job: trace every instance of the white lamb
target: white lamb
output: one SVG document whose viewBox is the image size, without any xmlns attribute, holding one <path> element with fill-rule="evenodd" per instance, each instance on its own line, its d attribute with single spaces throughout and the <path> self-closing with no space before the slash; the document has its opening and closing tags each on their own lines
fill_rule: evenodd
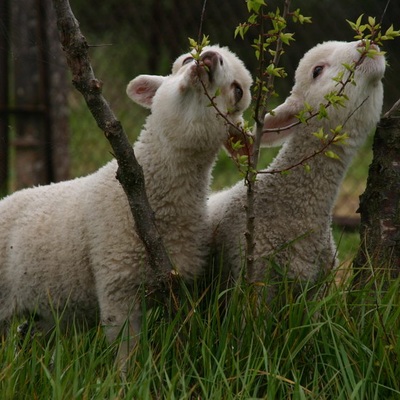
<svg viewBox="0 0 400 400">
<path fill-rule="evenodd" d="M 383 55 L 376 55 L 372 58 L 366 57 L 355 73 L 356 86 L 349 84 L 344 88 L 348 98 L 345 108 L 331 106 L 327 108 L 329 118 L 320 120 L 316 118 L 310 119 L 307 124 L 301 124 L 281 132 L 271 132 L 266 129 L 282 128 L 298 121 L 294 116 L 304 110 L 306 102 L 317 111 L 321 103 L 326 104 L 325 95 L 334 90 L 341 88 L 332 78 L 337 77 L 344 64 L 351 64 L 360 58 L 359 50 L 364 46 L 359 42 L 344 42 L 330 41 L 316 46 L 305 54 L 296 71 L 295 84 L 289 97 L 271 113 L 266 115 L 264 123 L 264 144 L 273 145 L 286 138 L 282 148 L 267 170 L 283 170 L 299 163 L 320 150 L 324 144 L 313 133 L 323 127 L 325 133 L 331 134 L 330 129 L 342 124 L 349 137 L 346 143 L 331 144 L 327 150 L 334 151 L 341 159 L 328 158 L 323 152 L 305 161 L 310 167 L 309 173 L 301 166 L 291 170 L 289 174 L 259 174 L 255 187 L 256 192 L 255 207 L 255 266 L 253 276 L 248 277 L 250 281 L 272 281 L 281 280 L 283 274 L 297 281 L 315 281 L 337 264 L 337 253 L 331 230 L 331 214 L 340 184 L 354 155 L 379 120 L 383 99 L 382 79 L 385 69 L 385 61 Z M 208 203 L 213 235 L 213 248 L 223 261 L 224 274 L 236 279 L 239 275 L 244 262 L 246 219 L 244 207 L 246 202 L 246 188 L 242 181 L 229 189 L 212 195 Z M 271 287 L 269 297 L 274 295 Z M 371 49 L 378 50 L 373 44 Z"/>
<path fill-rule="evenodd" d="M 92 175 L 52 185 L 21 190 L 0 201 L 0 334 L 4 331 L 8 321 L 13 315 L 35 313 L 38 327 L 47 331 L 53 324 L 53 309 L 63 314 L 63 321 L 82 321 L 90 326 L 97 322 L 98 313 L 109 340 L 115 339 L 126 321 L 131 338 L 121 350 L 120 359 L 124 360 L 135 341 L 131 337 L 140 330 L 141 308 L 137 297 L 140 284 L 151 284 L 153 278 L 151 269 L 146 262 L 144 247 L 137 235 L 125 193 L 116 178 L 117 162 L 112 161 Z M 241 124 L 243 110 L 250 104 L 251 77 L 241 61 L 225 47 L 209 46 L 203 49 L 198 63 L 190 53 L 182 55 L 174 62 L 171 75 L 165 77 L 142 75 L 131 81 L 127 88 L 128 96 L 142 106 L 151 108 L 151 113 L 134 147 L 135 154 L 144 171 L 147 195 L 155 214 L 157 226 L 176 271 L 185 279 L 190 280 L 202 273 L 210 234 L 206 224 L 206 203 L 209 192 L 210 173 L 218 150 L 227 138 L 228 130 L 226 123 L 209 104 L 210 100 L 205 96 L 202 81 L 212 97 L 220 88 L 220 94 L 214 99 L 219 108 L 233 124 Z"/>
</svg>

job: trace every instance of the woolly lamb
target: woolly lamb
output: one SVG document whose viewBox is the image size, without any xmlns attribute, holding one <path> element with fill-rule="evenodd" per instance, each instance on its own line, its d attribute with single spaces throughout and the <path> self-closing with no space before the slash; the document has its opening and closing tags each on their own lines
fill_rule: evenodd
<svg viewBox="0 0 400 400">
<path fill-rule="evenodd" d="M 152 271 L 146 263 L 145 250 L 137 235 L 125 193 L 116 178 L 117 163 L 115 159 L 93 174 L 85 177 L 51 185 L 21 190 L 0 201 L 0 334 L 5 331 L 8 320 L 15 314 L 35 314 L 39 328 L 46 331 L 54 325 L 53 308 L 63 315 L 63 321 L 80 320 L 91 327 L 96 321 L 99 314 L 109 340 L 113 341 L 127 320 L 130 340 L 120 349 L 119 359 L 124 361 L 135 342 L 132 336 L 140 330 L 141 308 L 137 297 L 139 285 L 152 282 Z M 151 108 L 151 113 L 134 147 L 136 157 L 143 168 L 148 197 L 154 211 L 158 228 L 176 271 L 184 278 L 190 280 L 202 273 L 209 235 L 206 223 L 206 206 L 211 170 L 217 153 L 227 136 L 227 124 L 208 103 L 201 81 L 212 95 L 220 88 L 220 94 L 215 100 L 220 110 L 227 113 L 227 118 L 235 124 L 241 124 L 243 110 L 249 106 L 251 77 L 241 61 L 225 47 L 209 46 L 204 49 L 197 63 L 190 53 L 182 55 L 174 62 L 171 75 L 165 77 L 142 75 L 131 81 L 127 88 L 128 96 L 142 106 Z"/>
<path fill-rule="evenodd" d="M 268 170 L 281 170 L 295 165 L 321 149 L 322 142 L 312 134 L 323 127 L 325 133 L 330 133 L 330 129 L 342 124 L 349 137 L 346 143 L 331 144 L 328 150 L 334 151 L 341 159 L 329 158 L 322 153 L 306 160 L 311 169 L 308 173 L 301 166 L 291 170 L 288 175 L 276 174 L 259 174 L 255 187 L 255 242 L 256 246 L 254 275 L 249 277 L 249 281 L 280 281 L 282 273 L 293 280 L 314 282 L 337 264 L 336 249 L 331 230 L 331 214 L 338 190 L 352 157 L 379 120 L 383 98 L 382 78 L 385 70 L 385 61 L 383 55 L 376 55 L 372 58 L 366 57 L 355 73 L 356 85 L 346 85 L 345 92 L 349 98 L 345 108 L 331 106 L 327 108 L 329 118 L 320 120 L 316 118 L 285 131 L 277 132 L 264 131 L 264 144 L 273 145 L 285 138 L 285 143 Z M 320 103 L 325 104 L 324 95 L 341 87 L 333 80 L 343 68 L 343 63 L 351 64 L 360 58 L 359 50 L 363 47 L 361 42 L 343 42 L 331 41 L 318 45 L 306 53 L 297 68 L 294 87 L 285 102 L 265 117 L 264 130 L 284 127 L 299 121 L 294 117 L 301 112 L 307 103 L 318 111 Z M 234 279 L 238 277 L 244 261 L 246 219 L 244 207 L 246 202 L 246 186 L 241 182 L 229 189 L 212 195 L 208 203 L 209 214 L 212 222 L 213 248 L 222 257 L 225 277 L 230 274 Z M 270 287 L 268 297 L 274 297 L 274 292 Z"/>
</svg>

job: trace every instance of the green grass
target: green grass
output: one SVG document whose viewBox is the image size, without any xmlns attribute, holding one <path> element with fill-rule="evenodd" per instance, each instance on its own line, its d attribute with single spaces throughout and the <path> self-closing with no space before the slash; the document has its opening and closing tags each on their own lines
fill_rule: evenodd
<svg viewBox="0 0 400 400">
<path fill-rule="evenodd" d="M 166 299 L 168 313 L 161 306 L 149 312 L 144 324 L 138 347 L 133 352 L 126 380 L 121 379 L 118 369 L 114 367 L 113 360 L 116 344 L 108 345 L 100 329 L 84 334 L 73 332 L 62 334 L 56 330 L 50 340 L 46 341 L 40 336 L 22 344 L 22 349 L 17 350 L 16 336 L 10 336 L 2 343 L 0 351 L 0 398 L 5 399 L 228 399 L 394 399 L 400 397 L 400 366 L 398 362 L 400 354 L 400 298 L 399 281 L 394 281 L 385 291 L 377 280 L 361 290 L 351 291 L 346 287 L 335 289 L 329 278 L 326 284 L 318 287 L 315 295 L 309 298 L 302 294 L 295 299 L 284 289 L 281 298 L 269 307 L 262 303 L 257 308 L 251 286 L 240 284 L 229 292 L 229 300 L 224 308 L 220 307 L 223 297 L 216 282 L 204 290 L 179 284 L 178 306 L 170 299 Z"/>
</svg>

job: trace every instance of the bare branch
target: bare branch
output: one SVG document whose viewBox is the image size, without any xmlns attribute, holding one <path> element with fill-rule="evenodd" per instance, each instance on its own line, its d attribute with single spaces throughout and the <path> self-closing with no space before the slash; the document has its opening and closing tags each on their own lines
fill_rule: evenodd
<svg viewBox="0 0 400 400">
<path fill-rule="evenodd" d="M 336 140 L 340 132 L 337 132 L 328 140 L 322 145 L 320 149 L 305 157 L 300 161 L 285 168 L 279 170 L 275 169 L 258 170 L 257 173 L 260 174 L 276 174 L 286 172 L 303 165 L 309 160 L 320 154 L 324 153 L 328 149 L 331 144 L 335 143 Z M 368 97 L 367 97 L 348 115 L 345 121 L 342 126 L 345 127 L 346 123 L 357 110 L 361 108 L 366 101 L 367 101 Z M 279 131 L 289 129 L 294 126 L 298 125 L 302 122 L 297 122 L 285 127 L 278 130 Z M 309 119 L 314 118 L 318 114 L 314 114 L 306 120 L 308 122 Z M 272 131 L 278 131 L 276 129 Z"/>
<path fill-rule="evenodd" d="M 204 0 L 201 14 L 199 27 L 198 36 L 198 43 L 201 43 L 202 34 L 203 26 L 205 15 L 207 4 L 207 0 Z"/>
<path fill-rule="evenodd" d="M 383 116 L 383 118 L 391 118 L 393 115 L 395 113 L 399 111 L 400 111 L 400 99 L 398 99 L 390 109 L 390 110 L 386 112 Z"/>
<path fill-rule="evenodd" d="M 79 24 L 72 12 L 68 0 L 52 0 L 56 11 L 60 40 L 66 55 L 67 61 L 73 76 L 73 84 L 81 93 L 98 125 L 104 132 L 111 145 L 118 163 L 117 178 L 120 182 L 127 196 L 138 234 L 144 244 L 150 266 L 155 271 L 156 288 L 162 288 L 172 269 L 171 263 L 163 245 L 162 239 L 157 230 L 153 213 L 149 204 L 145 190 L 145 183 L 142 169 L 135 157 L 133 149 L 125 133 L 121 124 L 117 119 L 102 94 L 102 83 L 94 75 L 88 54 L 88 45 L 79 28 Z"/>
</svg>

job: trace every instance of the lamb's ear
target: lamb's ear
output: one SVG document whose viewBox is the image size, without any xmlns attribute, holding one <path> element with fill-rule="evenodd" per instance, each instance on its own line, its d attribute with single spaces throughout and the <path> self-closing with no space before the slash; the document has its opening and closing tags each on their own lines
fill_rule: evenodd
<svg viewBox="0 0 400 400">
<path fill-rule="evenodd" d="M 265 147 L 270 147 L 277 146 L 283 143 L 287 137 L 293 133 L 294 129 L 292 128 L 280 131 L 278 130 L 286 127 L 294 123 L 298 122 L 298 120 L 295 116 L 300 113 L 304 106 L 302 101 L 301 101 L 293 95 L 286 99 L 286 101 L 275 109 L 270 113 L 266 114 L 264 121 L 262 142 L 260 143 Z M 273 131 L 273 129 L 277 129 L 277 131 Z"/>
<path fill-rule="evenodd" d="M 154 75 L 141 75 L 130 81 L 127 87 L 126 92 L 129 97 L 135 102 L 142 106 L 147 108 L 151 108 L 153 98 L 156 92 L 161 85 L 165 78 L 166 77 Z"/>
</svg>

